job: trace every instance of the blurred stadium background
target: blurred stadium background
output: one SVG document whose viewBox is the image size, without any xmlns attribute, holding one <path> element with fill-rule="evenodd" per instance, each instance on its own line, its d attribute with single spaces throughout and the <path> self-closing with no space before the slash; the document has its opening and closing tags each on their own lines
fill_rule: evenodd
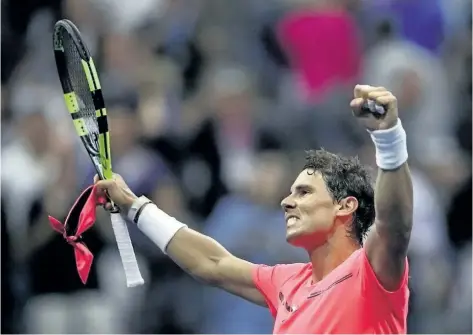
<svg viewBox="0 0 473 335">
<path fill-rule="evenodd" d="M 109 110 L 115 171 L 123 175 L 135 192 L 152 198 L 163 210 L 215 238 L 235 254 L 254 262 L 270 264 L 305 260 L 305 254 L 286 245 L 279 203 L 302 164 L 305 149 L 322 147 L 342 154 L 357 154 L 364 163 L 374 165 L 374 151 L 366 133 L 353 121 L 348 106 L 354 83 L 383 85 L 396 93 L 408 138 L 415 193 L 415 223 L 410 249 L 412 299 L 409 318 L 410 333 L 472 333 L 471 174 L 471 0 L 7 0 L 1 2 L 2 202 L 2 332 L 55 333 L 272 333 L 272 319 L 266 310 L 191 280 L 132 226 L 131 232 L 147 285 L 127 290 L 110 224 L 98 222 L 85 239 L 96 256 L 88 284 L 84 288 L 76 272 L 72 250 L 47 224 L 47 213 L 63 219 L 76 196 L 92 181 L 92 167 L 76 137 L 63 102 L 51 47 L 53 22 L 68 17 L 79 27 L 95 58 Z"/>
</svg>

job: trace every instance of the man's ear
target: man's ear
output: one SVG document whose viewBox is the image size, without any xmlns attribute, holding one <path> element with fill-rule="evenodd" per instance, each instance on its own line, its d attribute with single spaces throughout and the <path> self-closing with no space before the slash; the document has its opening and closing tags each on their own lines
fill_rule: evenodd
<svg viewBox="0 0 473 335">
<path fill-rule="evenodd" d="M 337 211 L 336 216 L 343 218 L 343 217 L 352 216 L 358 208 L 358 201 L 355 197 L 351 196 L 350 196 L 343 199 L 339 202 L 339 207 Z"/>
</svg>

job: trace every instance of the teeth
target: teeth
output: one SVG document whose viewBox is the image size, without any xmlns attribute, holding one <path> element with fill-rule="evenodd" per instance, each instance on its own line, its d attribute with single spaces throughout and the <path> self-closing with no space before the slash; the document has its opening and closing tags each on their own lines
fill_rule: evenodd
<svg viewBox="0 0 473 335">
<path fill-rule="evenodd" d="M 292 224 L 298 219 L 294 217 L 290 218 L 289 218 L 287 223 L 290 224 Z"/>
</svg>

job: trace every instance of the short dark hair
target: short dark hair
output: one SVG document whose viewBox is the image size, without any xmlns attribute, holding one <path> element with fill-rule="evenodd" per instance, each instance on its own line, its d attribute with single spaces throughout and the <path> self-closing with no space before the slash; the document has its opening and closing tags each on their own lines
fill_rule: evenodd
<svg viewBox="0 0 473 335">
<path fill-rule="evenodd" d="M 340 201 L 349 196 L 355 197 L 358 201 L 358 207 L 354 214 L 352 225 L 348 230 L 349 235 L 363 245 L 363 240 L 373 223 L 375 218 L 374 197 L 374 190 L 369 169 L 363 166 L 357 157 L 345 157 L 331 153 L 323 149 L 319 150 L 310 150 L 306 152 L 306 162 L 304 168 L 309 170 L 308 173 L 320 172 L 325 182 L 327 188 L 335 201 Z"/>
</svg>

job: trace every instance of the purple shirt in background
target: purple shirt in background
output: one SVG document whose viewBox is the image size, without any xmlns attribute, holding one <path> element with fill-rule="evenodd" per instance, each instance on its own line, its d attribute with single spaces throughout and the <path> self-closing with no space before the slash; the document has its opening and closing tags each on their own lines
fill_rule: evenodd
<svg viewBox="0 0 473 335">
<path fill-rule="evenodd" d="M 445 28 L 444 15 L 441 4 L 439 0 L 367 0 L 365 4 L 374 22 L 378 18 L 386 18 L 387 15 L 392 19 L 396 30 L 406 39 L 435 53 L 439 52 L 444 38 Z"/>
</svg>

